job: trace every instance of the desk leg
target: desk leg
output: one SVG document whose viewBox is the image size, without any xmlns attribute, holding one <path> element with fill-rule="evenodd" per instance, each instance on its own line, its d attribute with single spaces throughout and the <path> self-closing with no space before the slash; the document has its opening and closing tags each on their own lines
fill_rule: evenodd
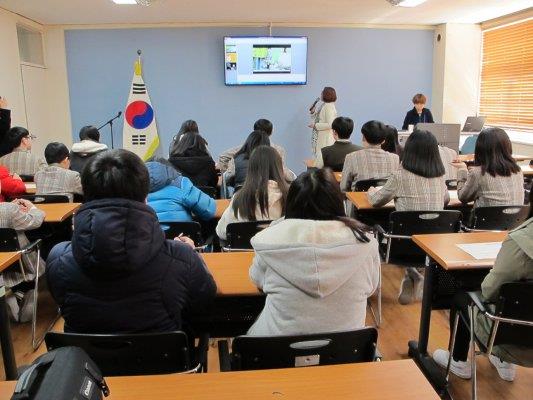
<svg viewBox="0 0 533 400">
<path fill-rule="evenodd" d="M 2 277 L 0 277 L 0 342 L 4 365 L 6 380 L 15 380 L 18 378 L 18 374 L 11 335 L 9 315 L 7 308 L 4 283 Z"/>
<path fill-rule="evenodd" d="M 444 373 L 441 369 L 434 361 L 427 351 L 429 338 L 432 304 L 435 274 L 438 267 L 431 260 L 427 259 L 426 263 L 423 295 L 422 302 L 419 335 L 419 341 L 413 340 L 408 342 L 408 354 L 418 365 L 421 370 L 432 385 L 442 398 L 450 398 L 447 388 L 447 384 Z"/>
</svg>

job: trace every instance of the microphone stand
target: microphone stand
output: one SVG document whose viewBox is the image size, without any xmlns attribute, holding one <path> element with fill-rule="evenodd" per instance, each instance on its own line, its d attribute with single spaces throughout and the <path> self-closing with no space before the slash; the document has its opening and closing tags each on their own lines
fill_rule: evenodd
<svg viewBox="0 0 533 400">
<path fill-rule="evenodd" d="M 120 117 L 122 115 L 122 111 L 119 111 L 117 115 L 108 121 L 98 128 L 98 130 L 99 130 L 108 125 L 110 126 L 111 138 L 111 148 L 114 149 L 114 144 L 113 125 L 113 121 Z"/>
</svg>

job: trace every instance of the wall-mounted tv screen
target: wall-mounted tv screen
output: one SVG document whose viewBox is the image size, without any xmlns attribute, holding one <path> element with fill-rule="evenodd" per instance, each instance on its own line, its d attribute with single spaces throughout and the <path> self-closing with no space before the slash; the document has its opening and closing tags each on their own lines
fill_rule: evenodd
<svg viewBox="0 0 533 400">
<path fill-rule="evenodd" d="M 225 85 L 303 85 L 307 83 L 307 37 L 276 37 L 224 37 L 225 61 Z"/>
</svg>

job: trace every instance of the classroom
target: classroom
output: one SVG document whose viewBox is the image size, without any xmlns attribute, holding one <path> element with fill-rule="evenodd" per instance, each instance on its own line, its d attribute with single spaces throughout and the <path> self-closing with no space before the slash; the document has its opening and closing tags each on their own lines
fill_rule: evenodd
<svg viewBox="0 0 533 400">
<path fill-rule="evenodd" d="M 287 1 L 143 0 L 0 0 L 0 400 L 195 399 L 489 399 L 524 400 L 533 394 L 533 7 L 531 0 L 299 0 Z"/>
</svg>

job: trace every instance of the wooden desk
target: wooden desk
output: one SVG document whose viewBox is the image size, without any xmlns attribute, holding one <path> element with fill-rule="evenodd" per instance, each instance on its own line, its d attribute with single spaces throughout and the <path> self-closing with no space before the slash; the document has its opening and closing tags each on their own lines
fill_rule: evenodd
<svg viewBox="0 0 533 400">
<path fill-rule="evenodd" d="M 446 282 L 455 282 L 452 287 L 461 287 L 460 283 L 466 278 L 468 290 L 472 290 L 477 282 L 481 283 L 486 271 L 494 265 L 494 259 L 478 260 L 456 246 L 460 244 L 493 242 L 502 241 L 507 237 L 507 232 L 473 232 L 469 233 L 435 234 L 431 235 L 413 235 L 413 241 L 425 251 L 430 258 L 426 264 L 425 270 L 424 289 L 421 310 L 419 334 L 418 340 L 412 340 L 408 342 L 409 354 L 418 364 L 435 388 L 446 391 L 446 384 L 444 371 L 438 367 L 427 350 L 430 330 L 431 312 L 435 303 L 435 308 L 441 309 L 450 307 L 452 297 L 459 289 L 447 290 L 445 295 L 439 295 L 435 290 L 441 278 Z"/>
<path fill-rule="evenodd" d="M 346 192 L 347 198 L 353 203 L 357 210 L 362 211 L 386 209 L 394 209 L 394 202 L 392 201 L 381 207 L 373 207 L 368 200 L 368 196 L 367 192 Z M 458 200 L 457 195 L 457 191 L 449 191 L 450 195 L 450 203 L 445 207 L 450 208 L 455 208 L 464 206 L 463 203 Z"/>
<path fill-rule="evenodd" d="M 2 277 L 0 277 L 0 343 L 5 373 L 7 379 L 17 379 L 17 369 L 16 362 L 11 335 L 9 315 L 6 302 L 4 281 Z M 20 259 L 20 252 L 0 252 L 0 272 L 4 270 Z"/>
<path fill-rule="evenodd" d="M 217 199 L 216 201 L 215 199 L 216 205 L 215 218 L 218 219 L 220 219 L 225 210 L 227 209 L 230 203 L 230 199 Z"/>
<path fill-rule="evenodd" d="M 300 368 L 180 375 L 168 375 L 121 377 L 111 377 L 106 379 L 111 391 L 108 400 L 146 400 L 150 399 L 167 400 L 189 399 L 202 400 L 233 400 L 237 398 L 258 400 L 267 399 L 300 399 L 313 400 L 357 398 L 359 400 L 376 400 L 387 399 L 391 400 L 410 399 L 439 400 L 438 396 L 412 360 L 390 361 Z M 0 382 L 0 400 L 10 399 L 16 382 Z"/>
<path fill-rule="evenodd" d="M 50 203 L 46 204 L 36 204 L 36 207 L 45 212 L 45 222 L 51 223 L 55 223 L 62 222 L 66 219 L 71 216 L 81 207 L 81 203 Z"/>
<path fill-rule="evenodd" d="M 459 244 L 497 242 L 502 242 L 507 236 L 507 232 L 473 232 L 469 233 L 432 234 L 416 235 L 412 237 L 413 241 L 426 252 L 426 254 L 439 264 L 443 268 L 447 270 L 459 269 L 484 268 L 491 268 L 494 264 L 494 259 L 478 260 L 456 246 Z"/>
<path fill-rule="evenodd" d="M 459 161 L 467 163 L 475 161 L 474 160 L 474 154 L 459 154 L 457 158 Z M 533 156 L 528 156 L 513 154 L 513 157 L 515 161 L 519 162 L 523 161 L 532 160 Z"/>
<path fill-rule="evenodd" d="M 218 292 L 218 296 L 251 296 L 260 295 L 261 293 L 249 277 L 249 270 L 254 256 L 254 252 L 228 252 L 224 253 L 201 253 L 201 255 L 214 278 L 217 284 Z"/>
<path fill-rule="evenodd" d="M 521 169 L 523 173 L 524 177 L 533 177 L 533 167 L 529 165 L 523 165 L 522 164 Z"/>
<path fill-rule="evenodd" d="M 26 194 L 35 194 L 36 192 L 36 184 L 33 182 L 27 182 L 25 183 L 26 189 Z"/>
</svg>

